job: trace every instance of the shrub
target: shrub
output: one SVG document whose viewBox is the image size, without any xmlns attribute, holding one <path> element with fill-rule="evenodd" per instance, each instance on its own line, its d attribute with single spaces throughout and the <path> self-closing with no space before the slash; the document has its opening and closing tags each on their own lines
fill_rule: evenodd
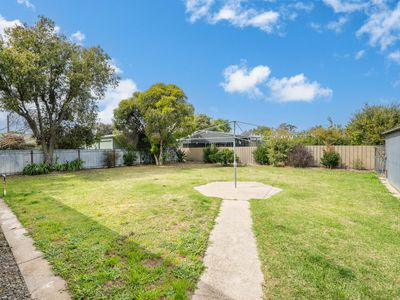
<svg viewBox="0 0 400 300">
<path fill-rule="evenodd" d="M 66 163 L 62 164 L 63 168 L 63 171 L 77 171 L 81 169 L 82 169 L 84 163 L 83 161 L 79 159 L 76 159 L 69 162 L 67 160 Z"/>
<path fill-rule="evenodd" d="M 265 144 L 258 144 L 256 149 L 253 152 L 253 156 L 255 160 L 258 164 L 265 165 L 269 164 L 268 151 L 268 146 Z"/>
<path fill-rule="evenodd" d="M 31 144 L 26 143 L 24 136 L 22 135 L 17 134 L 13 133 L 6 133 L 1 135 L 0 136 L 0 150 L 11 150 L 28 149 L 33 147 L 33 145 Z"/>
<path fill-rule="evenodd" d="M 216 145 L 210 145 L 212 146 L 207 146 L 203 151 L 203 157 L 204 163 L 214 163 L 217 162 L 213 160 L 213 156 L 218 152 L 218 149 L 214 146 Z"/>
<path fill-rule="evenodd" d="M 44 162 L 42 162 L 38 164 L 34 163 L 28 165 L 24 167 L 23 171 L 23 175 L 38 175 L 47 174 L 51 172 L 52 171 L 52 167 L 51 165 Z"/>
<path fill-rule="evenodd" d="M 135 163 L 136 159 L 136 152 L 132 150 L 128 150 L 123 156 L 124 165 L 128 166 L 132 166 Z"/>
<path fill-rule="evenodd" d="M 340 162 L 340 157 L 339 153 L 335 152 L 333 148 L 334 147 L 328 146 L 326 150 L 323 151 L 323 155 L 321 158 L 321 164 L 327 168 L 331 168 L 330 169 L 338 167 Z"/>
<path fill-rule="evenodd" d="M 58 163 L 56 157 L 56 162 L 53 164 L 48 164 L 44 162 L 38 163 L 40 164 L 33 163 L 26 166 L 24 168 L 22 173 L 25 175 L 38 175 L 47 174 L 54 171 L 62 172 L 63 171 L 76 171 L 82 169 L 83 163 L 84 163 L 82 160 L 78 159 L 73 160 L 69 162 L 68 161 L 62 164 Z"/>
<path fill-rule="evenodd" d="M 116 151 L 107 151 L 104 159 L 104 163 L 108 168 L 112 168 L 116 166 L 116 162 L 119 156 L 117 152 L 116 154 Z"/>
<path fill-rule="evenodd" d="M 232 164 L 234 161 L 234 155 L 233 150 L 232 150 L 226 148 L 222 149 L 216 150 L 218 151 L 210 156 L 212 157 L 210 157 L 213 162 L 222 164 L 223 166 L 227 166 L 228 164 Z M 237 156 L 236 157 L 236 161 L 238 162 L 239 160 Z"/>
<path fill-rule="evenodd" d="M 187 154 L 186 153 L 186 152 L 181 149 L 176 149 L 176 154 L 177 162 L 181 162 L 181 163 L 186 161 Z"/>
<path fill-rule="evenodd" d="M 290 166 L 303 168 L 312 166 L 313 161 L 313 157 L 311 154 L 303 144 L 296 144 L 291 150 L 288 154 L 288 159 L 287 164 Z"/>
<path fill-rule="evenodd" d="M 286 165 L 287 161 L 288 154 L 291 150 L 293 146 L 293 144 L 290 140 L 282 138 L 274 138 L 269 140 L 268 147 L 268 154 L 269 162 L 274 166 L 278 167 L 282 167 Z"/>
<path fill-rule="evenodd" d="M 353 161 L 352 164 L 353 165 L 353 169 L 358 170 L 363 170 L 365 169 L 363 165 L 363 161 L 361 159 L 357 159 Z"/>
</svg>

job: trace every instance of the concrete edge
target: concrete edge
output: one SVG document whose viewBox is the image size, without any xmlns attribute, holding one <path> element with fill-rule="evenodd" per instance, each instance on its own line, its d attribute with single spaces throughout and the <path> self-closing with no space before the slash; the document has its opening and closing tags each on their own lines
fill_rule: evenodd
<svg viewBox="0 0 400 300">
<path fill-rule="evenodd" d="M 390 183 L 387 179 L 387 178 L 380 176 L 378 176 L 378 177 L 382 183 L 388 190 L 393 196 L 399 199 L 400 199 L 400 192 L 392 185 Z"/>
<path fill-rule="evenodd" d="M 67 290 L 67 284 L 62 278 L 54 274 L 50 265 L 41 251 L 37 250 L 31 237 L 27 236 L 27 232 L 15 215 L 3 200 L 0 197 L 0 226 L 15 258 L 17 264 L 24 279 L 32 298 L 39 300 L 51 300 L 55 299 L 64 300 L 70 300 L 71 298 Z"/>
</svg>

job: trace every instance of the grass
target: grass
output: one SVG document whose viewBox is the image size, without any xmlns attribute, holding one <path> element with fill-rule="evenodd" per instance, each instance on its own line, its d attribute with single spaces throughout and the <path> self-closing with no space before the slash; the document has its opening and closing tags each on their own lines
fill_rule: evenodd
<svg viewBox="0 0 400 300">
<path fill-rule="evenodd" d="M 74 298 L 117 299 L 185 299 L 190 296 L 203 269 L 201 260 L 207 245 L 207 239 L 220 204 L 220 200 L 203 197 L 193 189 L 194 186 L 217 180 L 231 180 L 232 168 L 224 168 L 188 165 L 177 167 L 137 167 L 89 171 L 32 177 L 15 177 L 10 180 L 10 192 L 6 200 L 36 241 L 37 246 L 44 251 L 57 273 L 65 279 Z M 373 173 L 332 170 L 259 167 L 245 167 L 238 170 L 240 180 L 261 182 L 282 188 L 283 192 L 267 200 L 253 200 L 251 206 L 259 253 L 265 278 L 264 290 L 266 298 L 281 299 L 293 298 L 336 299 L 387 299 L 400 298 L 400 201 L 389 194 Z"/>
</svg>

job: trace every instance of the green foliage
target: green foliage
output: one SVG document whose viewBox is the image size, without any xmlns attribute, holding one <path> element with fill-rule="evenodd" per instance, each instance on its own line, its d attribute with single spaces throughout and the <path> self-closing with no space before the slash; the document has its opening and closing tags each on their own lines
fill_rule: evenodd
<svg viewBox="0 0 400 300">
<path fill-rule="evenodd" d="M 106 154 L 105 152 L 104 163 L 107 167 L 108 168 L 112 168 L 116 167 L 116 162 L 119 157 L 119 155 L 116 151 L 110 150 L 112 151 L 107 151 Z"/>
<path fill-rule="evenodd" d="M 128 150 L 123 156 L 124 165 L 128 166 L 132 166 L 135 163 L 136 159 L 136 152 L 132 150 Z"/>
<path fill-rule="evenodd" d="M 359 159 L 355 159 L 352 163 L 353 169 L 358 170 L 363 170 L 365 169 L 363 163 L 363 161 L 362 160 L 358 158 Z"/>
<path fill-rule="evenodd" d="M 218 151 L 217 152 L 210 155 L 210 157 L 211 161 L 215 163 L 219 163 L 224 166 L 226 166 L 233 163 L 234 161 L 234 154 L 233 150 L 225 148 L 221 148 L 223 149 L 218 149 Z M 236 161 L 239 162 L 239 160 L 237 156 L 236 157 Z"/>
<path fill-rule="evenodd" d="M 66 161 L 66 162 L 62 164 L 58 163 L 56 158 L 56 162 L 54 164 L 50 164 L 45 162 L 42 162 L 38 164 L 34 163 L 28 165 L 24 167 L 23 171 L 23 175 L 38 175 L 47 174 L 53 172 L 53 171 L 62 172 L 66 171 L 67 172 L 77 171 L 81 169 L 82 169 L 84 163 L 81 159 L 77 159 L 70 161 Z"/>
<path fill-rule="evenodd" d="M 33 147 L 33 145 L 26 142 L 24 136 L 22 135 L 17 134 L 13 133 L 7 133 L 0 135 L 0 150 L 15 150 L 28 149 Z"/>
<path fill-rule="evenodd" d="M 256 148 L 253 153 L 254 160 L 259 164 L 263 165 L 267 165 L 269 164 L 268 151 L 268 145 L 266 144 L 258 144 Z"/>
<path fill-rule="evenodd" d="M 307 150 L 305 146 L 301 144 L 297 144 L 292 148 L 288 154 L 288 160 L 287 165 L 295 167 L 298 167 L 303 168 L 312 166 L 313 160 L 311 153 Z"/>
<path fill-rule="evenodd" d="M 34 163 L 32 163 L 24 167 L 23 171 L 23 175 L 38 175 L 47 174 L 51 172 L 53 168 L 52 169 L 52 165 L 45 162 L 42 162 L 38 164 Z"/>
<path fill-rule="evenodd" d="M 287 162 L 288 155 L 291 150 L 293 147 L 293 142 L 290 140 L 286 138 L 272 138 L 268 140 L 268 155 L 269 161 L 273 166 L 280 167 L 284 167 Z"/>
<path fill-rule="evenodd" d="M 346 145 L 350 144 L 350 140 L 347 135 L 345 130 L 342 126 L 333 123 L 333 122 L 329 117 L 329 127 L 324 127 L 320 125 L 311 128 L 305 131 L 301 132 L 300 139 L 299 137 L 298 142 L 307 145 L 327 145 L 325 144 L 334 145 Z"/>
<path fill-rule="evenodd" d="M 67 145 L 81 145 L 88 142 L 87 138 L 93 139 L 93 135 L 87 136 L 95 124 L 97 113 L 97 101 L 103 97 L 108 86 L 114 86 L 118 80 L 110 63 L 110 57 L 99 47 L 86 48 L 73 43 L 64 35 L 57 32 L 54 21 L 41 16 L 34 26 L 20 25 L 14 26 L 5 30 L 4 38 L 0 40 L 0 109 L 13 112 L 25 119 L 38 143 L 42 148 L 47 163 L 52 162 L 55 146 L 63 147 Z"/>
<path fill-rule="evenodd" d="M 392 128 L 400 124 L 400 104 L 393 104 L 388 106 L 380 105 L 365 105 L 362 110 L 356 113 L 352 118 L 346 128 L 346 131 L 352 143 L 356 145 L 380 145 L 384 144 L 384 137 L 381 133 Z"/>
<path fill-rule="evenodd" d="M 326 150 L 323 151 L 323 155 L 321 158 L 321 163 L 324 167 L 332 169 L 338 167 L 340 162 L 340 157 L 339 153 L 335 152 L 333 147 L 332 146 L 328 146 Z"/>
<path fill-rule="evenodd" d="M 230 132 L 231 128 L 230 124 L 228 120 L 218 119 L 213 119 L 210 117 L 204 114 L 197 114 L 199 115 L 195 115 L 194 122 L 194 130 L 197 131 L 205 129 L 207 129 L 210 131 Z"/>
<path fill-rule="evenodd" d="M 273 128 L 266 126 L 258 126 L 255 128 L 250 130 L 249 133 L 253 135 L 259 135 L 265 138 L 271 136 L 273 133 Z"/>
<path fill-rule="evenodd" d="M 212 146 L 207 146 L 207 147 L 203 149 L 203 157 L 204 163 L 215 163 L 215 161 L 213 159 L 214 153 L 215 155 L 218 151 L 217 147 L 214 146 L 216 145 L 210 145 Z"/>
<path fill-rule="evenodd" d="M 192 105 L 187 102 L 187 98 L 184 92 L 176 85 L 159 83 L 152 86 L 146 91 L 134 94 L 132 98 L 122 101 L 119 107 L 115 111 L 115 124 L 117 129 L 121 129 L 126 125 L 130 133 L 136 136 L 137 139 L 141 137 L 138 135 L 142 132 L 146 135 L 146 139 L 150 144 L 150 150 L 154 157 L 157 165 L 162 165 L 164 161 L 164 150 L 175 144 L 177 139 L 185 136 L 193 131 L 194 123 L 194 110 Z"/>
<path fill-rule="evenodd" d="M 179 148 L 175 150 L 176 158 L 177 158 L 177 162 L 180 162 L 181 163 L 186 161 L 187 156 L 186 152 L 181 149 L 180 150 Z"/>
</svg>

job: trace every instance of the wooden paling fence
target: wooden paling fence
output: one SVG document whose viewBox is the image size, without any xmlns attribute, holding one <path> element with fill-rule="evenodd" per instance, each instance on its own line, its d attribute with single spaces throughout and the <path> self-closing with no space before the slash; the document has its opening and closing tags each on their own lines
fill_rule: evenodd
<svg viewBox="0 0 400 300">
<path fill-rule="evenodd" d="M 342 168 L 351 169 L 355 167 L 355 164 L 361 164 L 362 168 L 369 170 L 374 170 L 376 162 L 376 146 L 334 146 L 335 151 L 338 152 L 341 158 L 340 167 Z M 237 154 L 241 163 L 248 164 L 256 164 L 253 153 L 256 148 L 254 145 L 249 147 L 237 147 Z M 187 160 L 195 162 L 203 162 L 203 148 L 183 148 L 187 155 Z M 309 150 L 313 157 L 313 167 L 321 166 L 320 162 L 323 152 L 326 148 L 325 146 L 305 146 Z M 233 149 L 230 147 L 223 147 L 226 148 Z"/>
</svg>

